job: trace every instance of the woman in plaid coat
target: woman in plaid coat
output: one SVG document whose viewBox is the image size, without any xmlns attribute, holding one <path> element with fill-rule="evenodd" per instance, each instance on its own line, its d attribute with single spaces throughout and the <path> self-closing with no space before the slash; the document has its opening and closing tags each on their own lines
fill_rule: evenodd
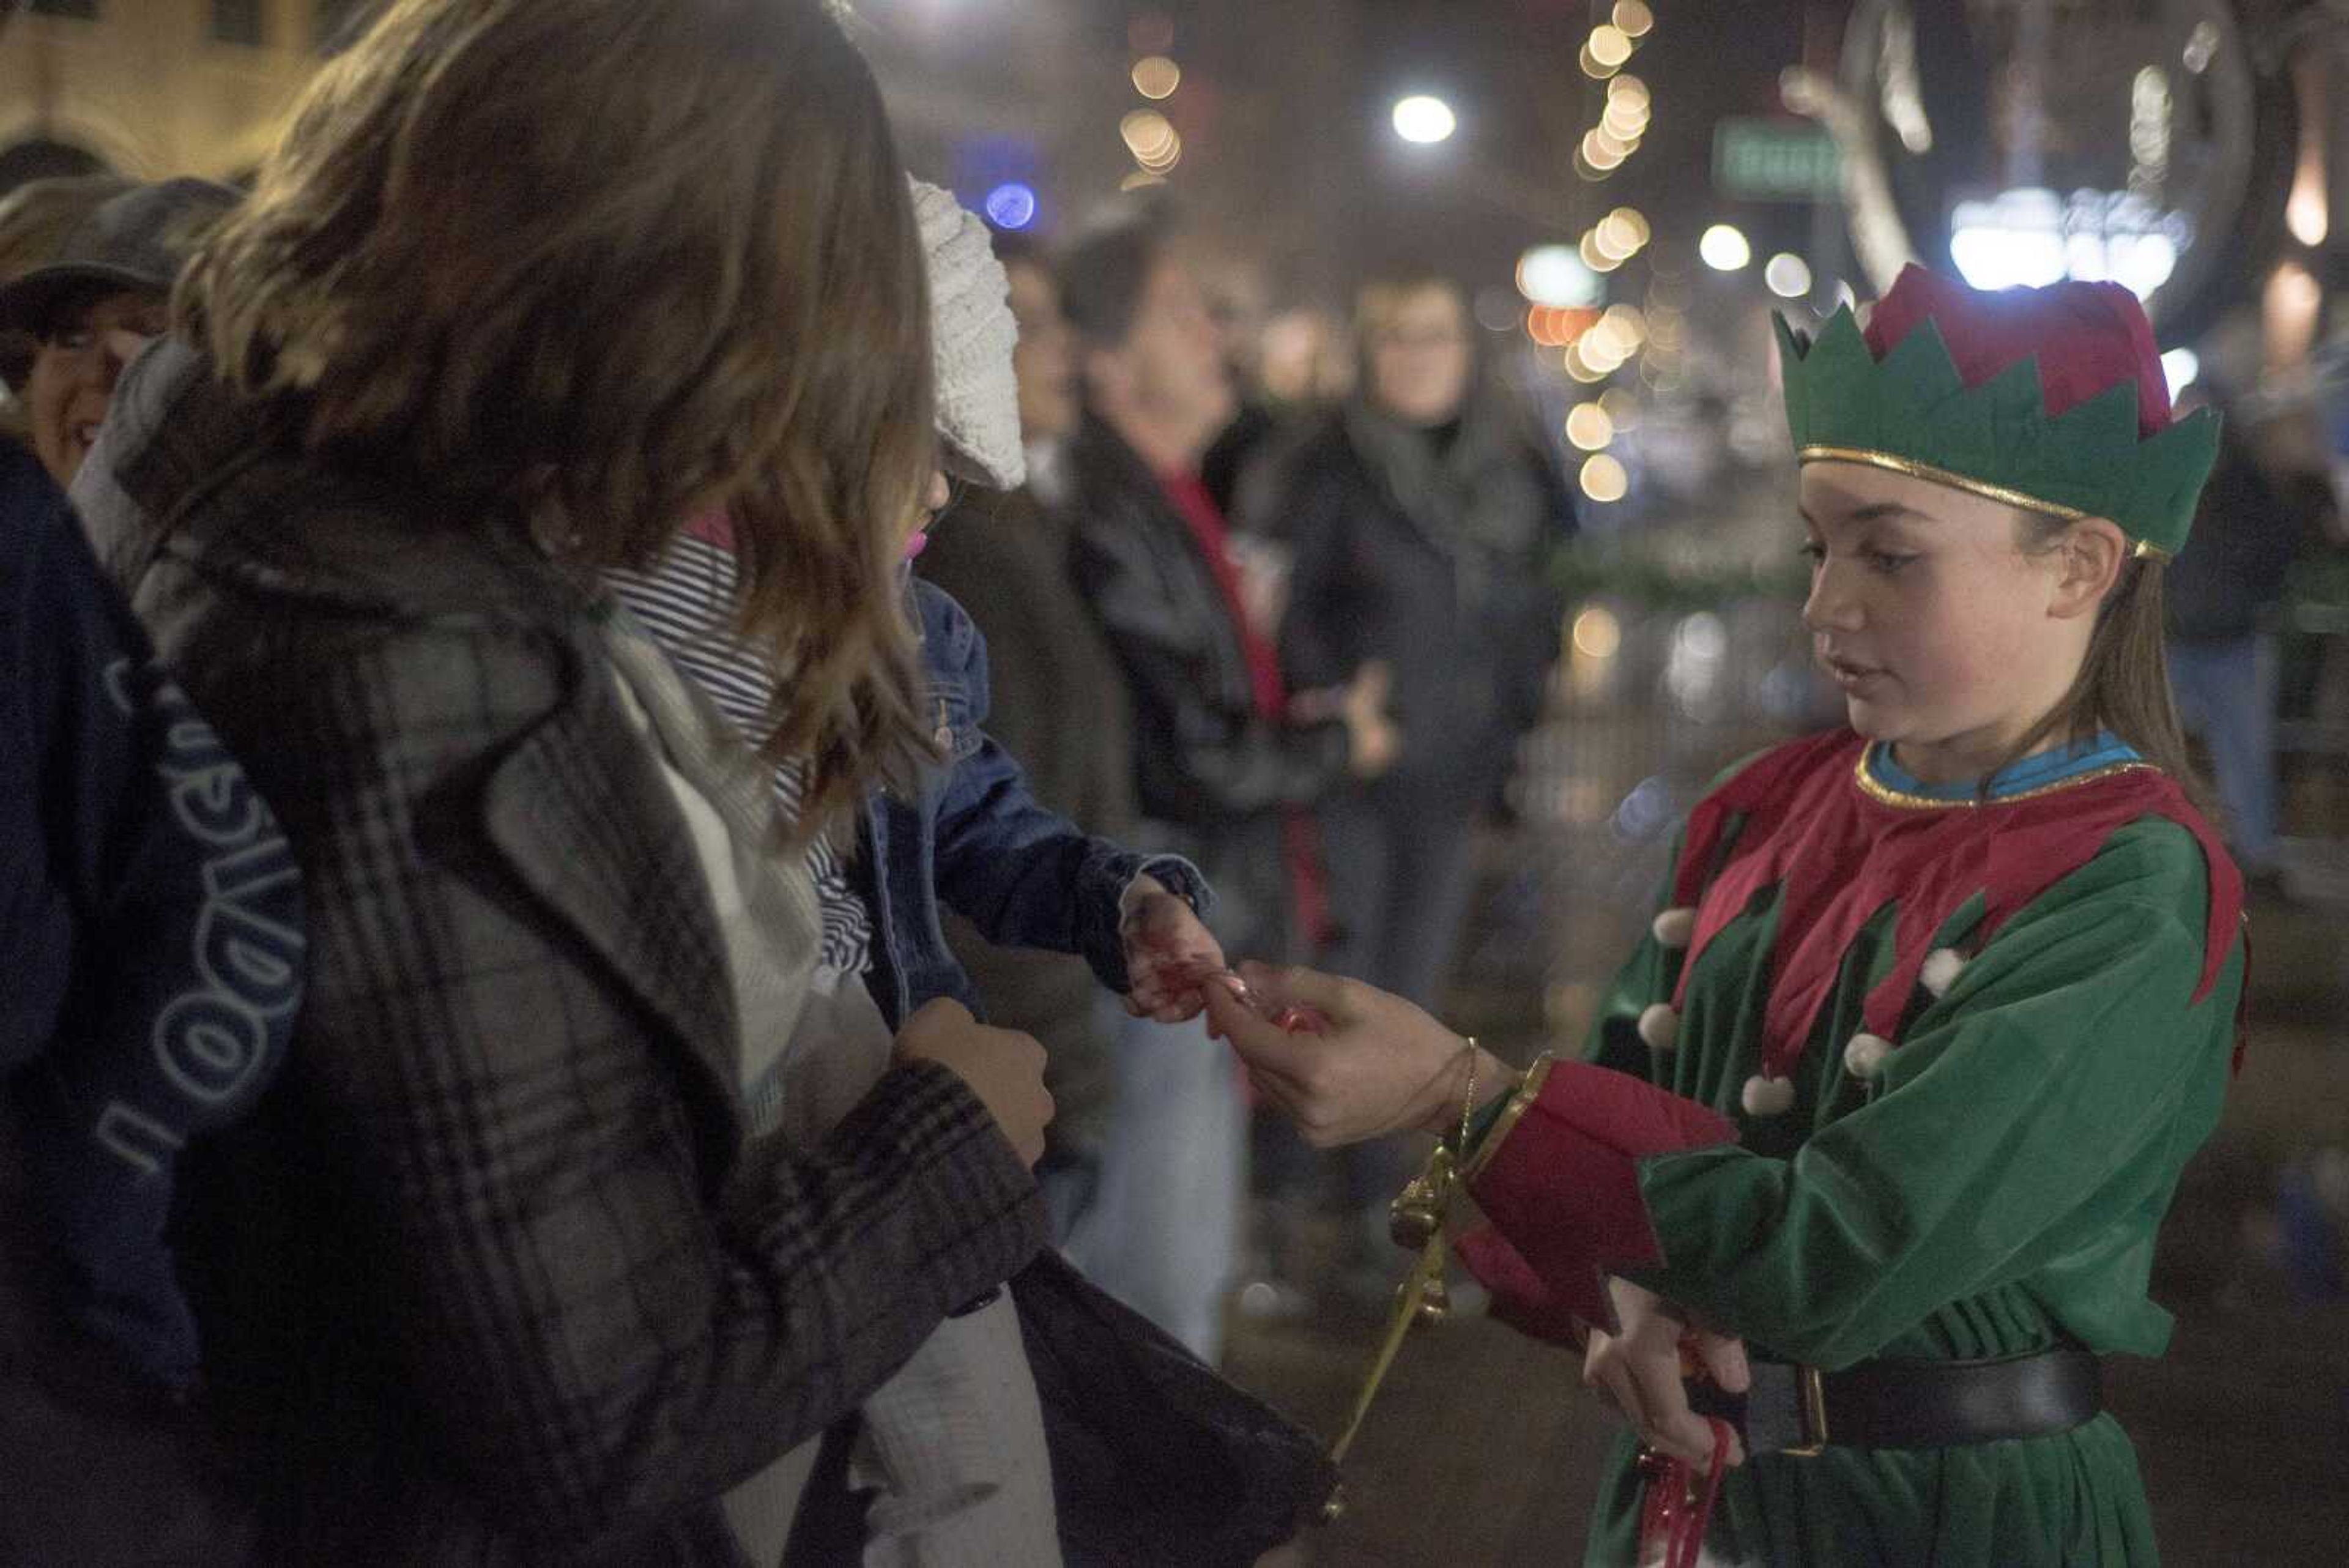
<svg viewBox="0 0 2349 1568">
<path fill-rule="evenodd" d="M 872 78 L 818 0 L 403 0 L 318 78 L 243 210 L 209 241 L 182 283 L 180 328 L 127 378 L 78 498 L 94 536 L 165 655 L 281 815 L 309 891 L 311 985 L 285 1070 L 247 1125 L 192 1159 L 180 1249 L 204 1340 L 211 1416 L 260 1515 L 262 1562 L 733 1563 L 746 1560 L 717 1501 L 860 1402 L 951 1312 L 996 1288 L 1042 1244 L 1045 1221 L 1030 1170 L 1049 1111 L 1035 1044 L 946 1012 L 910 1021 L 888 1070 L 812 1154 L 745 1137 L 740 1061 L 792 1027 L 818 944 L 812 893 L 760 839 L 764 782 L 713 746 L 669 675 L 627 659 L 596 613 L 595 574 L 657 557 L 682 519 L 723 505 L 745 531 L 739 624 L 795 675 L 766 751 L 807 762 L 806 834 L 916 755 L 926 735 L 913 636 L 889 598 L 899 538 L 920 506 L 932 437 L 920 256 L 905 185 Z"/>
</svg>

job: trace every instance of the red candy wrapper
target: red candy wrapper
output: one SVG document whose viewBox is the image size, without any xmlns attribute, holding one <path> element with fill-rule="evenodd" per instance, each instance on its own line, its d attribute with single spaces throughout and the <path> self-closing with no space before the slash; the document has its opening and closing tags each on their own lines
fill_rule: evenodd
<svg viewBox="0 0 2349 1568">
<path fill-rule="evenodd" d="M 1234 971 L 1201 968 L 1181 972 L 1174 982 L 1185 989 L 1213 984 L 1220 986 L 1249 1010 L 1286 1033 L 1325 1033 L 1330 1026 L 1327 1019 L 1312 1008 L 1297 1005 L 1280 1005 L 1254 990 Z"/>
</svg>

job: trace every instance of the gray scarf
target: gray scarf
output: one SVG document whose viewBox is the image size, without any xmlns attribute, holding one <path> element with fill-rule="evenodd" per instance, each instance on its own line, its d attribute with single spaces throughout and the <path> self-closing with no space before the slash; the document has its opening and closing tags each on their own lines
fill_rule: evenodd
<svg viewBox="0 0 2349 1568">
<path fill-rule="evenodd" d="M 1431 431 L 1397 421 L 1358 398 L 1347 404 L 1342 417 L 1349 441 L 1379 487 L 1413 527 L 1454 564 L 1455 585 L 1464 608 L 1486 603 L 1495 587 L 1526 570 L 1540 544 L 1545 500 L 1529 450 L 1492 400 L 1472 395 L 1464 405 L 1459 429 L 1448 444 L 1440 444 Z"/>
</svg>

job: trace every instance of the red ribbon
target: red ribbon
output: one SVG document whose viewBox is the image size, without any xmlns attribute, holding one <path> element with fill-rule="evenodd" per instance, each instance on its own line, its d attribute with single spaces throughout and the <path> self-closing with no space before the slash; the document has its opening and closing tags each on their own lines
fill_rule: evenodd
<svg viewBox="0 0 2349 1568">
<path fill-rule="evenodd" d="M 1701 1493 L 1697 1488 L 1694 1468 L 1688 1460 L 1665 1457 L 1650 1451 L 1642 1455 L 1641 1466 L 1649 1480 L 1641 1517 L 1640 1561 L 1648 1564 L 1661 1547 L 1662 1568 L 1698 1568 L 1704 1537 L 1726 1467 L 1731 1438 L 1729 1423 L 1719 1417 L 1708 1417 L 1713 1437 L 1711 1461 Z"/>
</svg>

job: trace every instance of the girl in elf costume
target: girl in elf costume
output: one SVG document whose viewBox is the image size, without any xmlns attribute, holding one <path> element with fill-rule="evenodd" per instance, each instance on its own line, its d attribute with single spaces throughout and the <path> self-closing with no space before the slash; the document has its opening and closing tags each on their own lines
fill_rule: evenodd
<svg viewBox="0 0 2349 1568">
<path fill-rule="evenodd" d="M 2157 1554 L 2132 1445 L 2098 1397 L 2099 1356 L 2160 1353 L 2170 1319 L 2147 1297 L 2155 1235 L 2183 1165 L 2216 1124 L 2235 1045 L 2245 963 L 2240 876 L 2194 805 L 2162 661 L 2161 564 L 2181 545 L 2217 442 L 2209 413 L 2173 422 L 2152 334 L 2135 298 L 2113 285 L 1980 293 L 1911 267 L 1866 325 L 1839 312 L 1813 341 L 1778 328 L 1813 583 L 1804 618 L 1847 701 L 1850 728 L 1782 745 L 1733 772 L 1691 814 L 1653 929 L 1619 975 L 1580 1061 L 1541 1061 L 1521 1079 L 1413 1007 L 1364 987 L 1302 971 L 1248 971 L 1258 1003 L 1312 1008 L 1327 1028 L 1291 1034 L 1221 992 L 1209 1006 L 1260 1085 L 1323 1144 L 1422 1127 L 1449 1144 L 1418 1188 L 1441 1210 L 1450 1165 L 1484 1219 L 1457 1243 L 1506 1320 L 1586 1350 L 1585 1376 L 1632 1424 L 1603 1479 L 1587 1562 L 1943 1565 L 1951 1568 L 2151 1563 Z"/>
</svg>

